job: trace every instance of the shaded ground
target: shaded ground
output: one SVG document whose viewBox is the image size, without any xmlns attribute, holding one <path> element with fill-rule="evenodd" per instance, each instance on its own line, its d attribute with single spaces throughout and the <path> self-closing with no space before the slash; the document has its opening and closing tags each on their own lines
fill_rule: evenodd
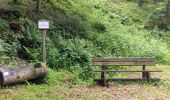
<svg viewBox="0 0 170 100">
<path fill-rule="evenodd" d="M 15 86 L 3 87 L 0 91 L 0 100 L 78 100 L 95 100 L 93 99 L 100 100 L 169 100 L 170 96 L 170 68 L 166 66 L 157 66 L 157 68 L 162 70 L 165 72 L 161 73 L 155 73 L 151 75 L 154 77 L 159 77 L 162 79 L 159 81 L 153 81 L 149 82 L 149 83 L 145 81 L 133 82 L 110 82 L 110 86 L 108 87 L 103 87 L 96 85 L 84 86 L 76 85 L 71 85 L 67 83 L 45 84 L 38 85 L 34 84 L 20 85 Z M 138 76 L 138 73 L 133 76 Z M 130 72 L 128 76 L 131 76 Z"/>
</svg>

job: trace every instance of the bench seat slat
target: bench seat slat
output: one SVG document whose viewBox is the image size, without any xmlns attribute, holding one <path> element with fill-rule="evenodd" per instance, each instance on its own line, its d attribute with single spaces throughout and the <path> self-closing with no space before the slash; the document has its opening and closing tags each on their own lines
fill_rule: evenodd
<svg viewBox="0 0 170 100">
<path fill-rule="evenodd" d="M 149 66 L 154 66 L 155 64 L 155 62 L 154 61 L 150 62 L 152 61 L 148 62 L 150 61 L 144 61 L 138 62 L 140 61 L 136 62 L 135 61 L 133 62 L 122 62 L 118 61 L 120 62 L 92 62 L 92 65 L 95 66 L 117 66 L 115 65 L 120 66 L 140 66 L 144 65 Z"/>
<path fill-rule="evenodd" d="M 96 72 L 163 72 L 160 70 L 100 70 L 98 71 L 93 71 Z"/>
<path fill-rule="evenodd" d="M 147 61 L 151 62 L 155 61 L 155 59 L 151 57 L 124 57 L 120 58 L 122 57 L 118 58 L 104 57 L 96 57 L 98 58 L 93 58 L 92 61 L 95 62 L 136 62 L 140 61 L 138 62 L 145 61 L 143 62 Z"/>
<path fill-rule="evenodd" d="M 149 80 L 146 78 L 112 78 L 108 79 L 105 80 L 109 81 L 115 81 L 119 80 L 124 81 L 132 81 L 130 80 L 134 81 L 137 80 L 135 81 L 140 80 Z M 105 79 L 96 79 L 93 81 L 103 81 Z M 158 78 L 153 78 L 150 80 L 161 80 Z"/>
</svg>

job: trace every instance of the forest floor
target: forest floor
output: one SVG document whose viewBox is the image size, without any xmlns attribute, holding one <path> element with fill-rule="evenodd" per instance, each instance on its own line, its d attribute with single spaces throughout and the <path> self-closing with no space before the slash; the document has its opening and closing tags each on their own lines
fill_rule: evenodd
<svg viewBox="0 0 170 100">
<path fill-rule="evenodd" d="M 154 73 L 153 72 L 152 77 L 158 77 L 162 80 L 158 81 L 153 81 L 149 82 L 145 81 L 119 82 L 111 82 L 109 83 L 109 87 L 105 87 L 99 86 L 95 84 L 87 85 L 74 85 L 67 83 L 69 82 L 64 82 L 49 84 L 41 83 L 43 84 L 34 84 L 30 83 L 14 85 L 10 86 L 2 87 L 0 89 L 0 100 L 95 100 L 93 99 L 100 100 L 169 100 L 170 96 L 170 66 L 160 65 L 155 66 L 157 67 L 150 67 L 159 69 L 163 71 L 162 73 Z M 137 76 L 140 74 L 128 73 L 129 76 L 133 76 L 131 75 Z M 57 70 L 56 73 L 58 73 Z"/>
</svg>

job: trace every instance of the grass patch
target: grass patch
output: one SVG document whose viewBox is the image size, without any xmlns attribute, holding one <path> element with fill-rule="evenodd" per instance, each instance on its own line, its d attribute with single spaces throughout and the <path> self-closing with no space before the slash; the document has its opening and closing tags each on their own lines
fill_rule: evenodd
<svg viewBox="0 0 170 100">
<path fill-rule="evenodd" d="M 3 87 L 0 88 L 0 99 L 5 100 L 35 100 L 54 100 L 77 99 L 90 100 L 95 98 L 98 99 L 121 99 L 125 98 L 132 99 L 142 99 L 140 100 L 147 99 L 161 99 L 161 100 L 165 99 L 170 98 L 169 93 L 170 95 L 170 82 L 169 78 L 170 68 L 167 66 L 162 65 L 159 65 L 155 66 L 151 66 L 151 68 L 157 68 L 163 71 L 162 73 L 158 73 L 152 74 L 152 77 L 158 77 L 162 80 L 158 81 L 149 81 L 151 82 L 143 81 L 135 81 L 127 82 L 121 81 L 111 82 L 109 87 L 102 87 L 97 85 L 90 81 L 89 82 L 85 82 L 83 83 L 87 83 L 82 85 L 83 81 L 77 80 L 75 76 L 71 73 L 67 71 L 63 70 L 60 71 L 50 70 L 49 73 L 43 83 L 39 84 L 33 83 L 27 83 L 27 82 L 20 84 Z M 78 81 L 82 84 L 73 84 Z"/>
</svg>

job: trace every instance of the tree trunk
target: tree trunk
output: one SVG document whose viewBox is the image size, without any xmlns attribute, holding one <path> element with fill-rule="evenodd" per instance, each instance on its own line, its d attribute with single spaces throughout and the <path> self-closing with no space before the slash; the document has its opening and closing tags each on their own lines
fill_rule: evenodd
<svg viewBox="0 0 170 100">
<path fill-rule="evenodd" d="M 144 0 L 139 0 L 139 1 L 138 5 L 141 6 L 143 6 L 144 2 Z"/>
<path fill-rule="evenodd" d="M 37 0 L 36 5 L 36 10 L 39 14 L 40 6 L 40 0 Z"/>
<path fill-rule="evenodd" d="M 15 4 L 16 3 L 17 3 L 18 0 L 13 0 Z"/>
<path fill-rule="evenodd" d="M 166 9 L 167 11 L 166 15 L 167 19 L 167 23 L 169 26 L 170 22 L 169 18 L 170 16 L 170 0 L 168 0 Z"/>
<path fill-rule="evenodd" d="M 36 79 L 44 77 L 47 73 L 48 69 L 47 67 L 42 67 L 36 68 L 32 65 L 27 65 L 29 66 L 25 66 L 19 67 L 15 69 L 10 69 L 0 68 L 0 85 L 4 85 L 16 83 L 26 81 L 24 80 L 29 80 Z"/>
</svg>

